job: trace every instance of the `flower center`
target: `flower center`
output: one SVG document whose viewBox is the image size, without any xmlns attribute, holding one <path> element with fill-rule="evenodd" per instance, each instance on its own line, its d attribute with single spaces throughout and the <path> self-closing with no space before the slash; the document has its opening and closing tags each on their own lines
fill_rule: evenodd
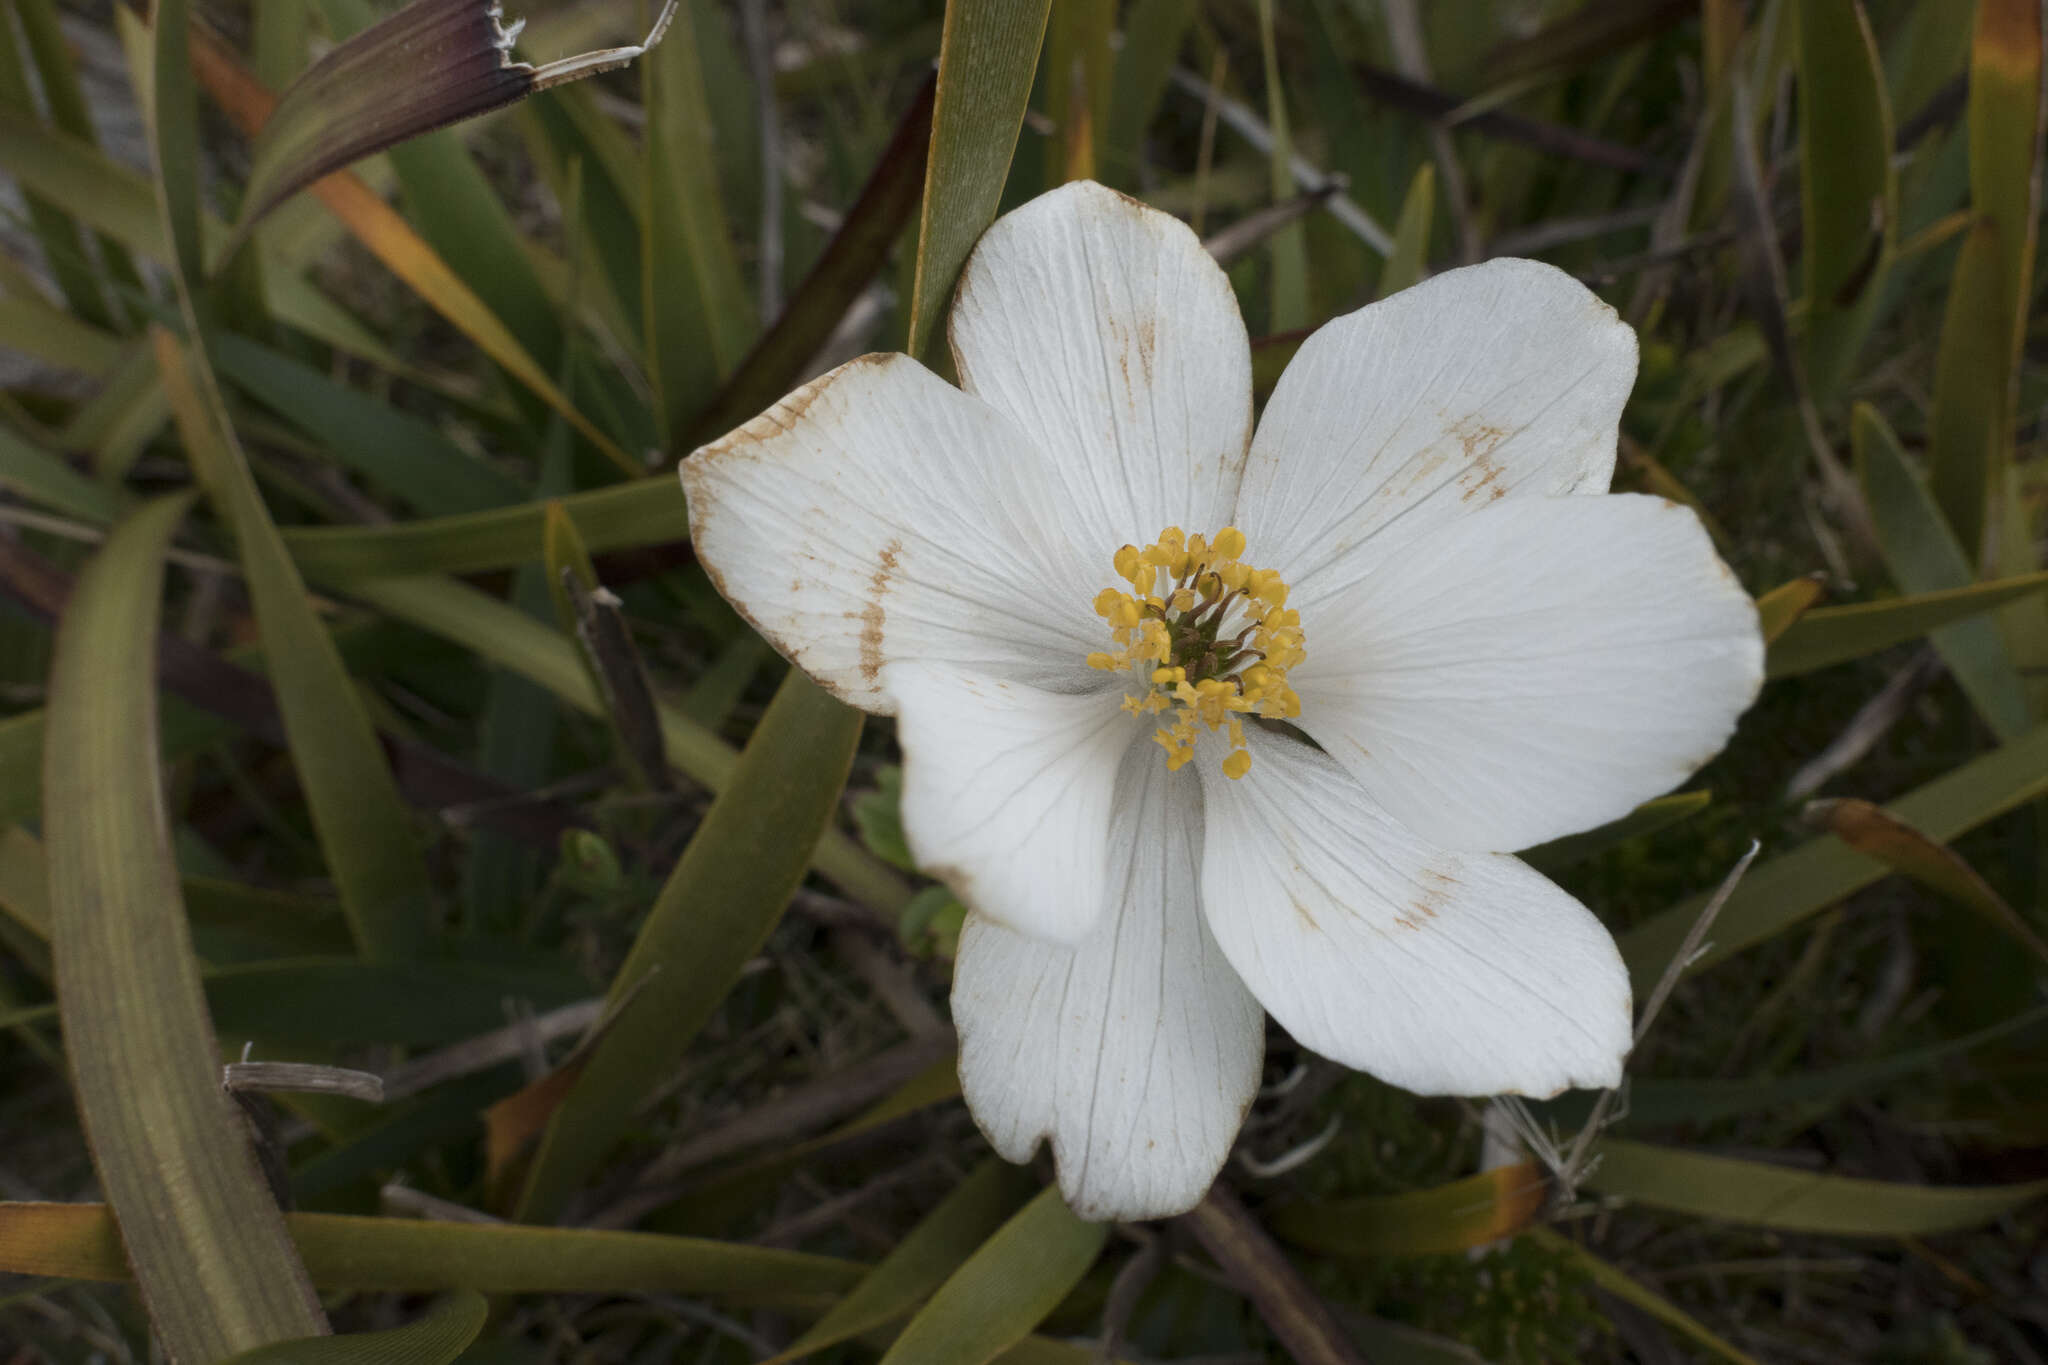
<svg viewBox="0 0 2048 1365">
<path fill-rule="evenodd" d="M 1109 624 L 1117 649 L 1087 655 L 1088 667 L 1106 671 L 1135 671 L 1150 681 L 1147 692 L 1125 696 L 1124 710 L 1165 719 L 1153 738 L 1166 750 L 1169 771 L 1193 759 L 1199 724 L 1211 731 L 1227 728 L 1231 748 L 1221 768 L 1232 779 L 1243 777 L 1252 760 L 1244 742 L 1241 716 L 1250 713 L 1283 720 L 1299 715 L 1301 702 L 1286 680 L 1287 671 L 1305 658 L 1298 611 L 1284 609 L 1289 587 L 1276 572 L 1242 563 L 1247 538 L 1233 526 L 1222 529 L 1211 541 L 1170 526 L 1148 547 L 1122 546 L 1112 558 L 1115 571 L 1132 590 L 1106 589 L 1093 602 L 1096 612 Z"/>
</svg>

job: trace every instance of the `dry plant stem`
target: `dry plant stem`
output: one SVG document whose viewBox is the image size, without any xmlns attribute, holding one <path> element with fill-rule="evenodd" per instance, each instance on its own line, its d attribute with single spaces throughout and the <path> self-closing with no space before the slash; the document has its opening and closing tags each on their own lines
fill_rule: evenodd
<svg viewBox="0 0 2048 1365">
<path fill-rule="evenodd" d="M 1646 1036 L 1682 975 L 1703 948 L 1707 932 L 1762 849 L 1759 841 L 1753 840 L 1749 848 L 1726 877 L 1701 912 L 1663 972 L 1644 1007 L 1633 1035 L 1631 1053 Z M 1604 1126 L 1620 1089 L 1603 1090 L 1564 1158 L 1561 1168 L 1555 1172 L 1558 1184 L 1557 1203 L 1569 1203 L 1575 1197 L 1577 1182 L 1584 1177 L 1591 1148 Z"/>
<path fill-rule="evenodd" d="M 946 1055 L 954 1045 L 950 1032 L 903 1043 L 861 1064 L 810 1083 L 757 1106 L 734 1119 L 666 1151 L 649 1163 L 626 1194 L 585 1221 L 589 1227 L 625 1228 L 672 1197 L 674 1184 L 684 1173 L 747 1149 L 794 1138 L 883 1097 Z"/>
<path fill-rule="evenodd" d="M 1203 241 L 1204 250 L 1220 265 L 1226 265 L 1250 251 L 1279 230 L 1326 203 L 1340 188 L 1342 182 L 1334 178 L 1328 184 L 1252 213 Z"/>
<path fill-rule="evenodd" d="M 383 1186 L 379 1192 L 384 1211 L 431 1221 L 483 1224 L 497 1224 L 505 1221 L 489 1213 L 433 1196 L 396 1182 Z"/>
<path fill-rule="evenodd" d="M 1882 690 L 1865 703 L 1829 745 L 1794 774 L 1784 791 L 1784 801 L 1803 800 L 1866 755 L 1901 718 L 1911 701 L 1942 675 L 1944 666 L 1934 650 L 1923 647 L 1909 664 L 1897 672 Z"/>
<path fill-rule="evenodd" d="M 951 1029 L 930 1003 L 911 968 L 870 936 L 856 929 L 836 928 L 827 935 L 832 949 L 875 994 L 876 998 L 912 1038 L 951 1036 Z"/>
<path fill-rule="evenodd" d="M 1105 1298 L 1100 1335 L 1094 1358 L 1098 1365 L 1106 1365 L 1117 1360 L 1128 1325 L 1145 1290 L 1150 1286 L 1167 1261 L 1167 1234 L 1132 1228 L 1127 1231 L 1144 1236 L 1138 1253 L 1119 1270 Z"/>
<path fill-rule="evenodd" d="M 1347 194 L 1340 181 L 1297 153 L 1291 156 L 1288 164 L 1297 183 L 1304 191 L 1330 190 L 1330 198 L 1325 202 L 1330 213 L 1371 249 L 1383 257 L 1392 254 L 1394 243 L 1391 234 Z M 1228 125 L 1259 152 L 1270 157 L 1275 144 L 1271 129 L 1250 107 L 1230 98 L 1205 80 L 1177 66 L 1169 74 L 1173 85 L 1205 102 L 1219 120 Z"/>
<path fill-rule="evenodd" d="M 1312 1290 L 1270 1236 L 1243 1205 L 1229 1185 L 1219 1179 L 1202 1203 L 1179 1219 L 1224 1270 L 1233 1286 L 1252 1303 L 1291 1357 L 1302 1365 L 1365 1365 L 1365 1358 L 1348 1338 L 1330 1310 Z"/>
<path fill-rule="evenodd" d="M 812 1236 L 843 1225 L 847 1218 L 873 1200 L 891 1191 L 933 1177 L 931 1159 L 909 1162 L 845 1193 L 823 1200 L 812 1207 L 779 1220 L 751 1240 L 757 1245 L 794 1250 Z"/>
<path fill-rule="evenodd" d="M 603 1013 L 603 1000 L 591 999 L 562 1007 L 452 1045 L 394 1068 L 382 1080 L 387 1101 L 403 1098 L 449 1080 L 476 1073 L 524 1055 L 529 1037 L 537 1037 L 544 1042 L 582 1032 L 593 1025 Z"/>
<path fill-rule="evenodd" d="M 305 1063 L 277 1062 L 253 1062 L 245 1060 L 223 1065 L 223 1087 L 230 1092 L 273 1093 L 286 1092 L 335 1095 L 371 1103 L 382 1103 L 385 1097 L 382 1079 L 373 1073 L 345 1068 Z"/>
</svg>

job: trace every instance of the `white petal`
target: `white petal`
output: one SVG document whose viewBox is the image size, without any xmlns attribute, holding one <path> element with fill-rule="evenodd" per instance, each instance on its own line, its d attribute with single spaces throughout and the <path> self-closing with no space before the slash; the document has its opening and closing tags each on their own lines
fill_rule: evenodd
<svg viewBox="0 0 2048 1365">
<path fill-rule="evenodd" d="M 1122 543 L 1147 544 L 1168 524 L 1207 534 L 1222 528 L 1234 503 L 1251 426 L 1251 379 L 1248 340 L 1228 281 L 1184 223 L 1096 184 L 1078 181 L 1046 194 L 997 220 L 981 239 L 963 272 L 951 313 L 950 338 L 963 386 L 1003 412 L 1055 463 L 1078 540 L 1102 546 L 1103 563 Z"/>
<path fill-rule="evenodd" d="M 899 704 L 897 734 L 904 755 L 901 815 L 908 845 L 920 869 L 947 882 L 963 902 L 984 914 L 1036 937 L 1073 943 L 1095 926 L 1109 897 L 1109 833 L 1116 776 L 1139 731 L 1132 718 L 1120 710 L 1121 692 L 1062 694 L 938 666 L 902 662 L 884 669 L 884 684 Z"/>
<path fill-rule="evenodd" d="M 960 1034 L 960 1073 L 967 1104 L 994 1148 L 1009 1161 L 1026 1162 L 1043 1138 L 1050 1138 L 1065 1199 L 1084 1218 L 1133 1220 L 1176 1215 L 1200 1201 L 1226 1158 L 1257 1087 L 1263 1046 L 1263 1014 L 1211 939 L 1197 907 L 1196 875 L 1200 849 L 1200 792 L 1191 773 L 1168 774 L 1149 744 L 1133 753 L 1119 784 L 1113 835 L 1117 905 L 1082 943 L 1067 948 L 1024 937 L 980 916 L 970 916 L 960 944 L 951 1005 Z"/>
<path fill-rule="evenodd" d="M 1619 417 L 1637 372 L 1635 334 L 1609 307 L 1565 273 L 1539 262 L 1504 258 L 1442 274 L 1323 326 L 1301 346 L 1265 407 L 1246 470 L 1235 524 L 1247 535 L 1251 560 L 1283 571 L 1300 602 L 1353 582 L 1415 535 L 1504 496 L 1605 492 L 1613 472 Z"/>
<path fill-rule="evenodd" d="M 1302 703 L 1300 723 L 1390 814 L 1433 843 L 1456 848 L 1509 851 L 1608 822 L 1681 781 L 1720 750 L 1761 684 L 1763 648 L 1755 610 L 1690 511 L 1659 498 L 1615 496 L 1509 500 L 1442 527 L 1360 584 L 1302 612 L 1308 659 L 1289 675 Z"/>
<path fill-rule="evenodd" d="M 1201 900 L 1219 945 L 1255 996 L 1298 1041 L 1322 1055 L 1418 1093 L 1549 1095 L 1568 1087 L 1605 1087 L 1618 1083 L 1631 1035 L 1629 979 L 1610 935 L 1584 907 L 1518 860 L 1504 855 L 1452 853 L 1432 847 L 1386 816 L 1338 766 L 1306 745 L 1260 732 L 1247 735 L 1254 760 L 1247 776 L 1234 782 L 1207 763 L 1200 768 L 1207 806 Z"/>
<path fill-rule="evenodd" d="M 1108 632 L 1091 610 L 1092 597 L 1113 578 L 1108 559 L 1115 545 L 1076 550 L 1066 537 L 1061 495 L 1042 458 L 1002 416 L 900 355 L 869 355 L 833 370 L 726 437 L 695 452 L 681 466 L 697 553 L 720 590 L 779 650 L 844 701 L 884 715 L 895 709 L 879 681 L 883 664 L 900 659 L 941 661 L 1067 691 L 1101 685 L 1084 665 L 1086 652 L 1103 648 Z"/>
</svg>

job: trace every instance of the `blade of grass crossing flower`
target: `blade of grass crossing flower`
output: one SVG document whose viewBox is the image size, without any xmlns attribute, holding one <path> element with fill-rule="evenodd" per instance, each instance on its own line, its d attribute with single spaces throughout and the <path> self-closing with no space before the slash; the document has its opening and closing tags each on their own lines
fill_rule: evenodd
<svg viewBox="0 0 2048 1365">
<path fill-rule="evenodd" d="M 1803 225 L 1802 241 L 1806 328 L 1803 338 L 1807 379 L 1816 401 L 1825 401 L 1850 373 L 1869 328 L 1880 295 L 1896 231 L 1897 185 L 1892 166 L 1892 119 L 1876 43 L 1859 0 L 1808 0 L 1798 5 L 1799 92 Z"/>
<path fill-rule="evenodd" d="M 510 330 L 406 221 L 356 177 L 338 172 L 314 183 L 313 191 L 374 257 L 525 387 L 565 417 L 604 456 L 626 472 L 638 475 L 643 468 L 578 411 Z M 192 44 L 192 67 L 213 97 L 245 133 L 254 134 L 271 114 L 276 101 L 217 39 L 197 31 Z"/>
<path fill-rule="evenodd" d="M 715 141 L 694 26 L 686 24 L 646 62 L 647 130 L 644 151 L 648 220 L 642 276 L 646 363 L 670 445 L 676 445 L 742 358 L 755 333 L 753 310 L 729 235 L 714 149 Z"/>
<path fill-rule="evenodd" d="M 1566 1256 L 1584 1269 L 1597 1287 L 1644 1312 L 1731 1365 L 1763 1365 L 1758 1360 L 1726 1341 L 1672 1302 L 1570 1238 L 1546 1227 L 1534 1225 L 1523 1234 L 1545 1249 Z"/>
<path fill-rule="evenodd" d="M 353 596 L 398 619 L 463 646 L 495 664 L 531 678 L 570 705 L 592 716 L 602 716 L 600 701 L 569 640 L 528 615 L 465 584 L 441 577 L 368 580 L 352 587 Z M 827 828 L 814 853 L 814 868 L 855 899 L 893 916 L 912 898 L 910 888 L 894 871 L 837 828 Z M 670 764 L 713 792 L 723 791 L 733 779 L 738 759 L 732 747 L 667 704 L 657 704 Z"/>
<path fill-rule="evenodd" d="M 1851 1237 L 1887 1237 L 1931 1235 L 1979 1226 L 2048 1196 L 2048 1179 L 1997 1186 L 1938 1187 L 1832 1175 L 1609 1138 L 1600 1144 L 1601 1161 L 1585 1183 L 1606 1195 L 1655 1209 L 1786 1232 Z"/>
<path fill-rule="evenodd" d="M 1386 1196 L 1295 1202 L 1268 1213 L 1264 1220 L 1276 1235 L 1298 1246 L 1331 1255 L 1360 1256 L 1426 1255 L 1457 1251 L 1484 1245 L 1519 1232 L 1542 1210 L 1550 1189 L 1538 1163 L 1526 1160 L 1428 1189 Z"/>
<path fill-rule="evenodd" d="M 361 949 L 371 958 L 403 961 L 415 956 L 427 933 L 433 905 L 425 861 L 374 730 L 336 649 L 273 523 L 225 418 L 202 354 L 189 354 L 168 333 L 157 332 L 159 370 L 186 448 L 220 513 L 234 531 L 291 748 L 319 842 Z"/>
<path fill-rule="evenodd" d="M 1729 899 L 1714 924 L 1709 945 L 1691 969 L 1702 970 L 1795 925 L 1885 875 L 1889 868 L 1832 838 L 1816 839 L 1755 866 Z M 1890 814 L 1935 841 L 1945 842 L 2048 791 L 2048 727 L 2039 727 L 2021 739 L 1964 764 L 1886 807 Z M 1706 896 L 1696 896 L 1659 913 L 1618 937 L 1623 958 L 1639 988 L 1654 983 L 1698 916 Z"/>
<path fill-rule="evenodd" d="M 761 1365 L 778 1365 L 851 1339 L 908 1315 L 1000 1228 L 1017 1209 L 1028 1187 L 1028 1177 L 1018 1168 L 991 1157 L 951 1190 L 868 1274 L 788 1348 Z"/>
<path fill-rule="evenodd" d="M 1048 1187 L 1017 1212 L 943 1283 L 882 1358 L 882 1365 L 981 1365 L 1025 1339 L 1069 1293 L 1099 1256 L 1108 1234 L 1108 1225 L 1083 1222 L 1068 1209 L 1055 1188 Z"/>
<path fill-rule="evenodd" d="M 1928 489 L 1909 465 L 1890 427 L 1872 405 L 1860 402 L 1852 413 L 1852 441 L 1858 475 L 1875 523 L 1886 563 L 1901 588 L 1915 593 L 1960 589 L 1975 580 L 1971 561 L 1949 528 Z M 2001 739 L 2010 742 L 2029 728 L 2028 707 L 2021 680 L 1995 624 L 1981 619 L 1967 619 L 1931 632 L 1931 640 L 1984 720 Z"/>
<path fill-rule="evenodd" d="M 1406 193 L 1395 229 L 1394 249 L 1383 263 L 1376 295 L 1382 298 L 1418 283 L 1424 275 L 1432 225 L 1435 196 L 1435 164 L 1425 161 L 1417 170 Z"/>
<path fill-rule="evenodd" d="M 412 1324 L 387 1330 L 278 1343 L 238 1354 L 222 1365 L 450 1365 L 469 1346 L 483 1326 L 489 1311 L 485 1298 L 474 1291 L 461 1291 Z"/>
<path fill-rule="evenodd" d="M 732 774 L 669 877 L 611 986 L 611 1002 L 632 1001 L 593 1051 L 542 1140 L 518 1209 L 521 1221 L 550 1221 L 623 1132 L 635 1111 L 718 1007 L 742 968 L 773 930 L 835 812 L 861 726 L 861 715 L 831 698 L 802 674 L 791 671 L 760 722 Z"/>
<path fill-rule="evenodd" d="M 866 1266 L 824 1256 L 646 1233 L 420 1221 L 300 1212 L 284 1218 L 314 1284 L 322 1288 L 401 1291 L 472 1290 L 483 1293 L 672 1293 L 761 1304 L 806 1304 L 843 1291 L 863 1278 Z M 119 1233 L 105 1206 L 94 1204 L 0 1203 L 0 1270 L 113 1283 L 129 1278 Z"/>
<path fill-rule="evenodd" d="M 45 749 L 45 817 L 56 979 L 74 1087 L 102 1184 L 116 1213 L 154 1325 L 176 1360 L 204 1361 L 279 1339 L 321 1333 L 327 1327 L 219 1081 L 219 1050 L 206 1014 L 163 819 L 155 730 L 154 642 L 166 549 L 190 498 L 156 501 L 120 525 L 81 577 L 58 636 Z"/>
<path fill-rule="evenodd" d="M 947 0 L 941 41 L 938 78 L 915 265 L 907 351 L 920 357 L 932 346 L 971 247 L 995 216 L 1026 110 L 1051 0 Z"/>
<path fill-rule="evenodd" d="M 2048 570 L 2013 578 L 1995 580 L 1937 592 L 1812 611 L 1793 623 L 1766 651 L 1766 673 L 1769 678 L 1788 677 L 1862 657 L 1923 636 L 1935 630 L 2048 588 Z"/>
</svg>

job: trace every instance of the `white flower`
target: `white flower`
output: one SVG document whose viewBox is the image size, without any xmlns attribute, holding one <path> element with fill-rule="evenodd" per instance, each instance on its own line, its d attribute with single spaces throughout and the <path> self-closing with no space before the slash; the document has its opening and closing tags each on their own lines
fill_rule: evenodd
<svg viewBox="0 0 2048 1365">
<path fill-rule="evenodd" d="M 1605 494 L 1637 355 L 1632 332 L 1598 299 L 1554 267 L 1511 259 L 1453 271 L 1326 325 L 1304 343 L 1253 432 L 1249 343 L 1227 280 L 1182 223 L 1090 183 L 1048 193 L 992 225 L 963 273 L 950 323 L 958 390 L 901 355 L 869 355 L 831 372 L 682 464 L 697 552 L 722 593 L 798 666 L 851 705 L 895 718 L 904 757 L 903 824 L 914 855 L 970 906 L 952 991 L 966 1101 L 996 1150 L 1019 1162 L 1050 1137 L 1067 1201 L 1087 1218 L 1166 1216 L 1197 1203 L 1225 1158 L 1259 1080 L 1264 1009 L 1315 1052 L 1418 1092 L 1478 1095 L 1615 1084 L 1630 1041 L 1630 983 L 1610 936 L 1588 910 L 1505 852 L 1604 823 L 1676 784 L 1719 749 L 1761 682 L 1762 647 L 1755 612 L 1690 511 L 1651 497 Z M 1288 718 L 1319 750 L 1254 719 Z"/>
</svg>

